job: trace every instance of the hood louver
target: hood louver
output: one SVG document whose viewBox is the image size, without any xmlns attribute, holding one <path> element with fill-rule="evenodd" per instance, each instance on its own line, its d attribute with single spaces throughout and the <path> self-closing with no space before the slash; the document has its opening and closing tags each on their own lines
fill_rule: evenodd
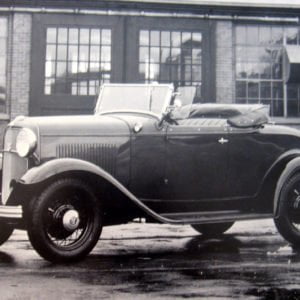
<svg viewBox="0 0 300 300">
<path fill-rule="evenodd" d="M 114 144 L 61 144 L 57 146 L 56 153 L 57 157 L 62 158 L 75 158 L 84 160 L 95 164 L 99 166 L 109 173 L 113 175 L 115 174 L 115 165 L 117 153 L 117 146 Z"/>
</svg>

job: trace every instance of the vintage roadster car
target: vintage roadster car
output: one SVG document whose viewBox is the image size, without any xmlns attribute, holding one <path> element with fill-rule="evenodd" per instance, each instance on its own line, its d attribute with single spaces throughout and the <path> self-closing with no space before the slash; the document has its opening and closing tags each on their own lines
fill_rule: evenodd
<svg viewBox="0 0 300 300">
<path fill-rule="evenodd" d="M 2 192 L 0 210 L 0 244 L 4 243 L 16 228 L 26 230 L 33 248 L 47 260 L 68 262 L 82 259 L 92 250 L 99 238 L 103 226 L 124 223 L 140 218 L 150 222 L 177 224 L 189 224 L 196 230 L 206 236 L 217 236 L 229 229 L 235 221 L 241 220 L 273 217 L 279 231 L 286 240 L 300 246 L 300 130 L 271 124 L 263 106 L 212 104 L 187 104 L 179 108 L 178 93 L 174 93 L 172 84 L 104 84 L 100 92 L 94 115 L 86 116 L 42 117 L 18 117 L 7 126 L 4 139 Z"/>
</svg>

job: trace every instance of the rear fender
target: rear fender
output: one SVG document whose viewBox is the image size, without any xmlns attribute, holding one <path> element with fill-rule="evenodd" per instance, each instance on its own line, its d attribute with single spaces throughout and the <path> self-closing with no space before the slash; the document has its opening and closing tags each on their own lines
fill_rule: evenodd
<svg viewBox="0 0 300 300">
<path fill-rule="evenodd" d="M 83 171 L 91 173 L 100 177 L 113 185 L 138 207 L 148 214 L 150 216 L 155 219 L 159 222 L 166 223 L 181 223 L 161 216 L 146 206 L 121 183 L 112 176 L 107 172 L 101 168 L 89 162 L 78 159 L 68 158 L 61 159 L 55 159 L 45 163 L 42 165 L 31 169 L 20 179 L 20 183 L 24 185 L 28 185 L 37 184 L 41 183 L 50 178 L 66 172 L 70 172 Z"/>
<path fill-rule="evenodd" d="M 286 166 L 280 176 L 277 182 L 277 183 L 274 196 L 274 215 L 275 219 L 278 215 L 279 211 L 279 205 L 280 195 L 282 188 L 287 181 L 295 174 L 299 172 L 300 172 L 300 157 L 295 157 L 297 158 L 294 158 L 286 164 Z"/>
</svg>

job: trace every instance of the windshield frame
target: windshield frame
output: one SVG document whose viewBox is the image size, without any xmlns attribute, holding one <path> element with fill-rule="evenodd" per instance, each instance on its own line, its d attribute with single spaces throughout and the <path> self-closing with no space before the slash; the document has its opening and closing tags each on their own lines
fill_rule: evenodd
<svg viewBox="0 0 300 300">
<path fill-rule="evenodd" d="M 134 84 L 128 83 L 130 84 L 118 83 L 106 83 L 102 85 L 101 86 L 98 98 L 97 97 L 97 102 L 95 107 L 94 114 L 99 115 L 118 113 L 125 113 L 144 114 L 154 116 L 160 119 L 166 111 L 168 106 L 171 104 L 173 92 L 174 92 L 174 88 L 173 84 L 162 84 L 156 83 L 144 84 Z M 149 88 L 149 90 L 152 86 L 154 88 L 158 86 L 168 88 L 168 90 L 166 94 L 165 99 L 162 99 L 162 108 L 161 113 L 157 113 L 147 110 L 122 109 L 108 110 L 106 110 L 100 111 L 101 101 L 102 94 L 104 89 L 108 87 L 117 87 L 119 86 L 121 88 L 126 86 L 127 87 L 142 87 Z"/>
</svg>

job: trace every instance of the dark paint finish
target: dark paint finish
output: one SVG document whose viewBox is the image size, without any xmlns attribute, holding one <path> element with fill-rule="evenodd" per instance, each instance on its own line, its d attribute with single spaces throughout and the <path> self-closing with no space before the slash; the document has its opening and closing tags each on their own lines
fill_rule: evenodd
<svg viewBox="0 0 300 300">
<path fill-rule="evenodd" d="M 168 181 L 168 198 L 176 200 L 209 199 L 219 199 L 224 197 L 224 193 L 226 189 L 225 181 L 227 173 L 228 164 L 227 160 L 228 156 L 228 143 L 222 144 L 218 142 L 221 139 L 227 139 L 227 132 L 222 127 L 177 126 L 173 126 L 169 126 L 167 136 L 167 168 L 166 173 Z"/>
<path fill-rule="evenodd" d="M 267 177 L 271 169 L 279 163 L 278 159 L 291 150 L 300 149 L 299 131 L 288 128 L 271 125 L 249 128 L 235 128 L 229 125 L 225 118 L 210 118 L 188 119 L 180 121 L 175 125 L 165 121 L 160 123 L 153 115 L 125 112 L 102 115 L 70 117 L 50 117 L 18 118 L 10 126 L 18 128 L 28 127 L 34 130 L 39 137 L 38 147 L 36 153 L 39 160 L 37 166 L 53 159 L 74 158 L 94 164 L 111 174 L 125 188 L 133 195 L 149 208 L 157 214 L 177 214 L 175 218 L 190 218 L 190 214 L 195 214 L 194 222 L 202 213 L 207 223 L 207 211 L 220 220 L 220 212 L 227 216 L 234 215 L 264 212 L 269 214 L 273 212 L 273 202 L 274 190 L 263 200 L 269 204 L 265 210 L 254 211 L 261 203 L 261 191 L 268 182 Z M 294 154 L 288 158 L 284 158 L 287 162 L 299 154 Z M 13 176 L 9 176 L 5 183 L 7 187 Z M 273 178 L 276 182 L 283 170 Z"/>
<path fill-rule="evenodd" d="M 227 195 L 229 197 L 255 197 L 258 193 L 265 176 L 272 166 L 280 156 L 292 149 L 300 149 L 299 131 L 287 128 L 266 125 L 265 128 L 257 129 L 240 129 L 230 128 L 228 137 L 229 141 L 229 171 L 230 176 L 227 177 L 228 186 Z"/>
</svg>

